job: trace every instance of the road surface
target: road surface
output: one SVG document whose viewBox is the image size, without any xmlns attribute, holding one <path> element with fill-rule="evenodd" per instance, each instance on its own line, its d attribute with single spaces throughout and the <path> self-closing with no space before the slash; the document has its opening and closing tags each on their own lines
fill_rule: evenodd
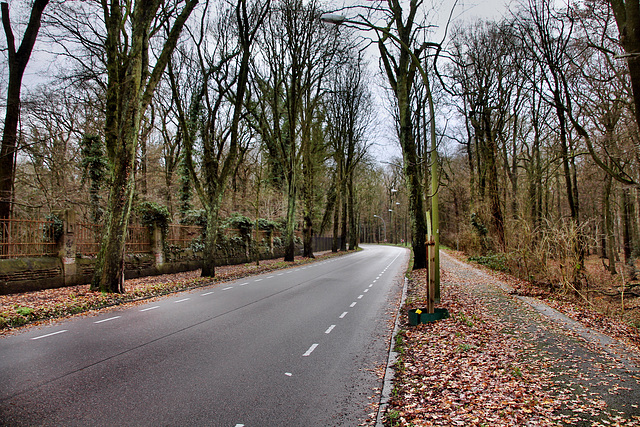
<svg viewBox="0 0 640 427">
<path fill-rule="evenodd" d="M 373 411 L 371 403 L 380 397 L 373 391 L 381 386 L 380 373 L 386 361 L 392 323 L 396 311 L 409 254 L 409 250 L 387 246 L 366 246 L 361 252 L 182 293 L 136 306 L 106 310 L 94 316 L 82 316 L 0 339 L 0 425 L 113 425 L 302 426 L 358 425 Z"/>
</svg>

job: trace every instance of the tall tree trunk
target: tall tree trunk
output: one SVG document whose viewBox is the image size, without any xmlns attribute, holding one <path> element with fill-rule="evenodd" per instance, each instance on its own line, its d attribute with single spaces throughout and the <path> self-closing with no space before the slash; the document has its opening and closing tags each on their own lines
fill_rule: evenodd
<svg viewBox="0 0 640 427">
<path fill-rule="evenodd" d="M 295 236 L 296 214 L 296 192 L 295 173 L 292 169 L 288 174 L 286 181 L 286 186 L 287 192 L 286 194 L 287 206 L 285 232 L 285 250 L 284 261 L 289 262 L 293 262 L 295 259 Z"/>
<path fill-rule="evenodd" d="M 17 141 L 17 134 L 20 112 L 20 97 L 23 75 L 33 49 L 39 30 L 43 11 L 48 4 L 48 0 L 34 0 L 29 21 L 19 48 L 16 51 L 15 39 L 11 26 L 8 3 L 2 2 L 0 6 L 2 15 L 2 21 L 7 44 L 9 73 L 2 144 L 0 148 L 0 218 L 9 218 L 12 212 L 13 192 L 15 173 Z"/>
<path fill-rule="evenodd" d="M 605 180 L 603 188 L 603 195 L 602 212 L 604 220 L 604 224 L 603 233 L 605 237 L 603 240 L 603 254 L 608 260 L 607 270 L 612 274 L 616 274 L 616 252 L 614 230 L 614 226 L 610 203 L 611 190 L 612 186 L 612 178 L 610 174 L 605 174 Z"/>
<path fill-rule="evenodd" d="M 105 232 L 97 258 L 91 289 L 119 293 L 124 292 L 124 266 L 125 242 L 134 190 L 134 168 L 142 115 L 149 104 L 184 25 L 198 0 L 188 0 L 173 23 L 153 70 L 149 74 L 149 28 L 156 15 L 159 4 L 138 1 L 133 4 L 122 5 L 114 0 L 110 5 L 106 0 L 102 3 L 106 29 L 105 47 L 108 79 L 106 97 L 105 130 L 105 140 L 112 177 Z M 122 33 L 129 30 L 129 34 Z"/>
<path fill-rule="evenodd" d="M 353 176 L 351 175 L 347 185 L 348 197 L 348 212 L 347 212 L 349 220 L 349 249 L 353 250 L 357 249 L 358 245 L 358 239 L 359 235 L 358 226 L 358 219 L 355 214 L 356 210 L 355 208 L 356 202 L 355 191 L 353 181 Z"/>
</svg>

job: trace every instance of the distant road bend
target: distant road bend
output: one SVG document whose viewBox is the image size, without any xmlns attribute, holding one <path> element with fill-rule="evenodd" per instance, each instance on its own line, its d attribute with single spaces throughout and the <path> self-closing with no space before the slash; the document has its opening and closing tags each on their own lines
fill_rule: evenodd
<svg viewBox="0 0 640 427">
<path fill-rule="evenodd" d="M 386 362 L 391 329 L 402 287 L 402 276 L 409 258 L 409 250 L 390 246 L 365 245 L 363 251 L 322 261 L 181 293 L 133 307 L 106 310 L 94 316 L 77 317 L 40 328 L 30 328 L 21 333 L 0 339 L 0 425 L 134 425 L 173 426 L 196 425 L 225 426 L 357 426 L 373 411 L 371 403 L 380 397 L 373 391 L 382 387 L 378 373 Z"/>
</svg>

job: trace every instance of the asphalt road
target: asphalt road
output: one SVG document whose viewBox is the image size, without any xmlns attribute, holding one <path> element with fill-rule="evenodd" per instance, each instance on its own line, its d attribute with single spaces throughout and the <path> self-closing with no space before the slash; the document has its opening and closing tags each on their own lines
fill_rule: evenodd
<svg viewBox="0 0 640 427">
<path fill-rule="evenodd" d="M 371 402 L 380 398 L 374 390 L 381 387 L 380 373 L 386 361 L 391 329 L 402 285 L 402 277 L 409 255 L 408 250 L 385 246 L 366 246 L 364 251 L 323 261 L 182 293 L 134 307 L 107 310 L 95 316 L 83 316 L 0 339 L 0 425 L 136 425 L 170 426 L 199 425 L 222 426 L 358 426 L 372 411 Z"/>
</svg>

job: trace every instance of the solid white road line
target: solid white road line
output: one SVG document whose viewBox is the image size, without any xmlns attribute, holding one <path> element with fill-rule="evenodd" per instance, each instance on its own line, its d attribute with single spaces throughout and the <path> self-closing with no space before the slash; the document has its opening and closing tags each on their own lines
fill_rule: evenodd
<svg viewBox="0 0 640 427">
<path fill-rule="evenodd" d="M 55 332 L 40 336 L 32 338 L 30 339 L 32 340 L 36 340 L 52 336 L 60 334 L 69 331 L 67 330 L 61 330 L 56 332 Z"/>
<path fill-rule="evenodd" d="M 318 346 L 320 344 L 315 343 L 301 356 L 305 357 L 309 356 Z"/>
<path fill-rule="evenodd" d="M 344 311 L 346 312 L 344 312 L 338 317 L 341 319 L 345 317 L 348 313 L 349 312 Z"/>
<path fill-rule="evenodd" d="M 140 312 L 144 312 L 156 309 L 160 307 L 161 306 L 155 306 L 151 307 L 139 310 Z"/>
<path fill-rule="evenodd" d="M 98 321 L 93 322 L 94 324 L 98 324 L 106 322 L 120 318 L 122 316 L 117 316 L 113 317 L 105 319 Z"/>
<path fill-rule="evenodd" d="M 331 331 L 337 326 L 335 325 L 331 325 L 325 332 L 325 334 L 327 334 L 331 333 Z"/>
</svg>

